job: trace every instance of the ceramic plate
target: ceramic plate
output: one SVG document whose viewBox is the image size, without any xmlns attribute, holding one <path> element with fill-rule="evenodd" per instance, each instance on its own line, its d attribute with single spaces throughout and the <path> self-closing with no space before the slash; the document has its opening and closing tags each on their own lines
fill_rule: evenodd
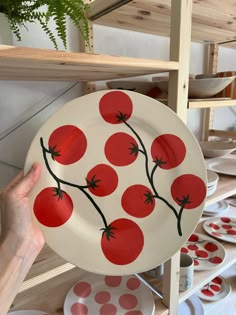
<svg viewBox="0 0 236 315">
<path fill-rule="evenodd" d="M 181 249 L 181 253 L 182 252 L 186 253 L 192 257 L 194 261 L 194 270 L 208 270 L 217 267 L 224 261 L 225 257 L 225 252 L 224 248 L 220 243 L 209 237 L 203 234 L 195 233 L 190 236 L 190 237 L 186 243 Z"/>
<path fill-rule="evenodd" d="M 8 315 L 48 315 L 50 314 L 42 311 L 34 310 L 20 310 L 22 311 L 17 311 L 9 312 Z"/>
<path fill-rule="evenodd" d="M 204 309 L 202 304 L 200 300 L 197 295 L 192 295 L 192 296 L 179 305 L 178 311 L 178 315 L 204 315 Z"/>
<path fill-rule="evenodd" d="M 153 295 L 146 285 L 142 284 L 135 276 L 105 276 L 94 274 L 89 274 L 75 284 L 67 294 L 64 305 L 64 314 L 67 315 L 81 314 L 120 315 L 132 314 L 147 315 L 154 315 L 155 309 L 155 305 Z"/>
<path fill-rule="evenodd" d="M 208 206 L 204 208 L 203 214 L 208 215 L 221 215 L 229 209 L 229 204 L 224 200 L 217 202 Z"/>
<path fill-rule="evenodd" d="M 208 283 L 197 292 L 198 297 L 204 300 L 211 301 L 218 301 L 224 298 L 228 295 L 229 295 L 231 291 L 231 287 L 228 281 L 227 281 L 221 276 L 217 276 Z"/>
<path fill-rule="evenodd" d="M 215 217 L 217 218 L 208 219 L 203 223 L 203 227 L 204 229 L 207 233 L 215 238 L 228 242 L 232 243 L 236 243 L 236 220 L 235 218 L 227 217 Z"/>
<path fill-rule="evenodd" d="M 206 193 L 206 173 L 205 164 L 201 151 L 195 138 L 186 126 L 174 112 L 160 102 L 136 92 L 112 90 L 92 93 L 69 102 L 50 118 L 37 133 L 29 149 L 25 166 L 26 172 L 35 160 L 42 164 L 42 175 L 30 195 L 35 220 L 42 230 L 49 246 L 58 254 L 71 263 L 85 270 L 106 275 L 127 275 L 153 269 L 174 255 L 182 246 L 194 230 L 202 214 Z"/>
<path fill-rule="evenodd" d="M 221 174 L 230 175 L 236 176 L 236 157 L 233 155 L 229 155 L 231 156 L 224 157 L 214 158 L 206 160 L 206 163 L 207 169 L 214 171 Z"/>
<path fill-rule="evenodd" d="M 207 170 L 207 187 L 211 187 L 217 185 L 219 178 L 218 174 L 210 170 Z"/>
</svg>

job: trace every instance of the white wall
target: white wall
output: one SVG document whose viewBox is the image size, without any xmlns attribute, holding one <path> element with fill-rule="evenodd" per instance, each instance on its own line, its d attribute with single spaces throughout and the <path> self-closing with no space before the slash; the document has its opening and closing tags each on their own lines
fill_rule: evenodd
<svg viewBox="0 0 236 315">
<path fill-rule="evenodd" d="M 0 161 L 17 167 L 15 171 L 23 167 L 26 154 L 29 146 L 36 132 L 49 116 L 51 115 L 65 103 L 74 98 L 81 95 L 80 84 L 64 82 L 42 82 L 0 81 Z M 95 52 L 116 55 L 169 60 L 169 39 L 140 33 L 99 26 L 95 26 L 94 33 L 95 43 Z M 17 45 L 34 47 L 49 48 L 53 48 L 50 42 L 37 24 L 29 26 L 30 32 L 23 31 L 23 41 Z M 193 43 L 191 47 L 191 54 L 190 73 L 196 74 L 204 72 L 204 63 L 205 47 L 201 44 L 197 43 Z M 235 50 L 231 49 L 222 48 L 220 52 L 219 61 L 219 71 L 235 69 L 236 59 Z M 218 110 L 215 115 L 215 127 L 231 128 L 235 124 L 236 116 L 229 109 L 223 108 L 224 115 Z M 188 126 L 198 138 L 199 137 L 201 124 L 201 110 L 188 110 Z M 78 43 L 78 35 L 73 26 L 70 30 L 70 36 L 68 42 L 68 46 L 70 50 L 75 51 L 79 50 Z M 1 164 L 0 173 L 1 186 L 8 182 L 16 172 L 2 171 L 3 164 Z M 97 88 L 106 88 L 105 82 L 100 82 Z M 62 49 L 63 45 L 58 45 Z"/>
</svg>

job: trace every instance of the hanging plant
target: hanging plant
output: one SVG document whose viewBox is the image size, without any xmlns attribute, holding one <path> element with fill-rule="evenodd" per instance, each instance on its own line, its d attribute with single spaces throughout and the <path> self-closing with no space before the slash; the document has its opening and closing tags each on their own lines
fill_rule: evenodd
<svg viewBox="0 0 236 315">
<path fill-rule="evenodd" d="M 8 18 L 11 29 L 19 41 L 21 41 L 20 27 L 26 27 L 26 22 L 39 22 L 43 30 L 49 37 L 56 49 L 58 49 L 58 45 L 56 39 L 56 35 L 61 39 L 65 48 L 67 47 L 66 40 L 67 36 L 66 29 L 66 18 L 68 16 L 77 28 L 84 39 L 87 45 L 89 45 L 89 25 L 87 16 L 90 6 L 82 0 L 0 0 L 0 12 L 4 13 Z M 56 26 L 56 33 L 50 29 L 49 24 L 50 21 L 54 21 Z"/>
</svg>

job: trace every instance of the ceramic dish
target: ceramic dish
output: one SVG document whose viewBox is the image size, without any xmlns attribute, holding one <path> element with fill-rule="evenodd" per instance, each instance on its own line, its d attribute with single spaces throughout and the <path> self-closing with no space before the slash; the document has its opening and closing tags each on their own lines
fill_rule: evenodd
<svg viewBox="0 0 236 315">
<path fill-rule="evenodd" d="M 9 312 L 8 315 L 49 315 L 51 314 L 42 311 L 36 310 L 19 310 L 21 311 L 17 311 Z"/>
<path fill-rule="evenodd" d="M 218 202 L 217 202 L 208 206 L 204 208 L 203 214 L 205 215 L 212 216 L 221 215 L 226 212 L 229 208 L 229 205 L 227 201 L 223 200 Z"/>
<path fill-rule="evenodd" d="M 178 306 L 178 315 L 204 315 L 204 309 L 200 299 L 199 299 L 197 295 L 193 295 Z"/>
<path fill-rule="evenodd" d="M 207 169 L 212 170 L 220 174 L 222 174 L 236 176 L 236 160 L 235 156 L 231 155 L 230 156 L 215 158 L 213 158 L 206 160 L 206 165 Z"/>
<path fill-rule="evenodd" d="M 217 239 L 232 243 L 236 243 L 236 220 L 235 218 L 227 217 L 215 217 L 217 218 L 208 219 L 203 223 L 203 227 L 206 232 L 210 235 Z"/>
<path fill-rule="evenodd" d="M 224 248 L 220 243 L 209 237 L 203 234 L 195 233 L 191 235 L 191 236 L 184 246 L 181 248 L 181 252 L 183 252 L 189 255 L 193 258 L 194 262 L 194 270 L 207 270 L 218 267 L 225 259 L 225 252 Z"/>
<path fill-rule="evenodd" d="M 207 197 L 211 196 L 212 195 L 216 192 L 217 188 L 217 185 L 212 186 L 208 187 L 207 188 Z"/>
<path fill-rule="evenodd" d="M 236 143 L 232 142 L 211 141 L 210 141 L 200 141 L 199 144 L 203 153 L 204 156 L 207 157 L 211 158 L 218 157 L 230 154 L 231 153 L 236 150 Z"/>
<path fill-rule="evenodd" d="M 201 217 L 206 197 L 206 174 L 205 163 L 196 139 L 178 116 L 163 104 L 149 97 L 130 91 L 108 90 L 91 93 L 69 102 L 56 113 L 41 127 L 30 146 L 25 165 L 26 173 L 34 161 L 39 161 L 42 165 L 42 175 L 29 196 L 35 220 L 43 232 L 49 246 L 58 254 L 71 263 L 85 270 L 106 275 L 124 275 L 142 272 L 156 267 L 174 255 L 190 236 Z"/>
<path fill-rule="evenodd" d="M 140 282 L 141 281 L 134 276 L 127 276 L 123 277 L 117 276 L 103 276 L 95 274 L 88 274 L 71 288 L 66 297 L 64 305 L 64 315 L 78 314 L 123 315 L 129 314 L 150 315 L 154 315 L 155 311 L 155 305 L 153 296 L 149 288 Z"/>
<path fill-rule="evenodd" d="M 207 187 L 215 186 L 218 182 L 219 181 L 219 177 L 218 174 L 210 170 L 207 170 Z"/>
<path fill-rule="evenodd" d="M 231 83 L 232 83 L 235 77 L 236 76 L 231 76 L 233 77 L 219 78 L 212 78 L 194 79 L 190 79 L 189 82 L 189 90 L 188 94 L 189 98 L 204 98 L 211 97 L 217 94 L 218 93 Z M 164 92 L 168 92 L 168 81 L 157 81 L 156 83 L 159 88 Z"/>
<path fill-rule="evenodd" d="M 204 300 L 209 301 L 218 301 L 224 298 L 229 295 L 231 291 L 231 287 L 228 281 L 227 281 L 221 276 L 217 276 L 208 283 L 197 292 L 198 297 Z"/>
</svg>

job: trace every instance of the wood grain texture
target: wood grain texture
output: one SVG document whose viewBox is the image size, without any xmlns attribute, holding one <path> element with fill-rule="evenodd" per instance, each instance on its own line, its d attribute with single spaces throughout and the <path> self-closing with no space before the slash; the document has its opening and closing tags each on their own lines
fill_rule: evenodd
<svg viewBox="0 0 236 315">
<path fill-rule="evenodd" d="M 139 58 L 123 57 L 117 56 L 101 55 L 89 53 L 79 53 L 41 49 L 28 48 L 0 45 L 0 79 L 29 80 L 50 80 L 73 81 L 93 81 L 111 79 L 144 75 L 149 74 L 153 74 L 178 69 L 178 63 L 173 61 L 151 60 Z"/>
<path fill-rule="evenodd" d="M 149 33 L 164 36 L 170 36 L 170 14 L 171 0 L 135 0 L 94 21 L 95 23 L 103 25 Z M 192 32 L 192 41 L 219 43 L 227 41 L 236 40 L 236 4 L 235 0 L 229 0 L 225 1 L 219 0 L 195 0 L 193 3 L 193 14 L 192 21 L 193 25 Z M 105 7 L 106 0 L 95 0 L 92 9 L 101 6 Z M 236 47 L 236 41 L 225 45 L 229 47 Z M 119 2 L 118 0 L 112 2 Z"/>
</svg>

